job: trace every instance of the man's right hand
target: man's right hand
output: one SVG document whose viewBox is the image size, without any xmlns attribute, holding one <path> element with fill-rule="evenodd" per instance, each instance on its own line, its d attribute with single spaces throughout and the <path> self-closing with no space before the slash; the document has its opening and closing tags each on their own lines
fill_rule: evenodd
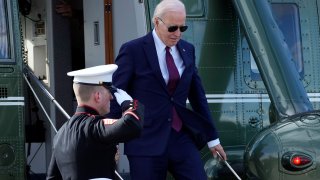
<svg viewBox="0 0 320 180">
<path fill-rule="evenodd" d="M 71 5 L 66 2 L 62 0 L 60 0 L 59 3 L 60 4 L 57 4 L 55 8 L 56 8 L 56 12 L 61 15 L 65 17 L 72 17 L 72 9 Z"/>
<path fill-rule="evenodd" d="M 127 100 L 131 100 L 129 101 L 133 100 L 131 96 L 127 94 L 124 90 L 120 89 L 117 89 L 117 92 L 114 93 L 114 95 L 118 104 L 121 106 L 122 102 L 126 101 Z"/>
</svg>

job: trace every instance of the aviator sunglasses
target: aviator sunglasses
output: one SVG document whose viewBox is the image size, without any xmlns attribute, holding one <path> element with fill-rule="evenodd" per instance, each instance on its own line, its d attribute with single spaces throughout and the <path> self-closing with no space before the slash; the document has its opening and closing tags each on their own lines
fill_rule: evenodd
<svg viewBox="0 0 320 180">
<path fill-rule="evenodd" d="M 168 28 L 168 32 L 175 32 L 179 27 L 181 33 L 182 32 L 183 32 L 187 30 L 188 28 L 188 26 L 184 25 L 186 26 L 180 26 L 174 25 L 176 26 L 170 26 L 166 28 Z M 166 25 L 166 23 L 159 17 L 157 17 L 162 23 Z"/>
</svg>

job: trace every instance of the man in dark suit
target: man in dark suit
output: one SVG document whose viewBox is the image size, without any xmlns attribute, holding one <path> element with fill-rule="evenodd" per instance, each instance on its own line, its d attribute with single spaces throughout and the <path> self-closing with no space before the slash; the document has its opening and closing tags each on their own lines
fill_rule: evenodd
<svg viewBox="0 0 320 180">
<path fill-rule="evenodd" d="M 122 45 L 118 56 L 115 62 L 119 67 L 112 77 L 116 87 L 123 89 L 129 93 L 132 97 L 137 99 L 145 105 L 145 116 L 144 127 L 141 137 L 129 142 L 125 144 L 125 153 L 128 158 L 130 166 L 130 174 L 132 180 L 141 180 L 146 179 L 161 180 L 166 179 L 167 170 L 177 179 L 207 179 L 198 149 L 202 147 L 207 143 L 214 156 L 218 151 L 225 160 L 226 155 L 219 141 L 217 131 L 214 126 L 203 87 L 195 64 L 195 50 L 193 45 L 181 39 L 182 33 L 188 28 L 185 24 L 186 16 L 186 12 L 184 4 L 178 0 L 163 0 L 156 7 L 153 18 L 154 30 L 143 37 L 133 40 Z M 187 109 L 186 106 L 187 98 L 192 106 L 193 111 Z M 112 112 L 116 110 L 116 102 L 111 105 Z M 117 116 L 113 112 L 111 116 Z"/>
<path fill-rule="evenodd" d="M 124 142 L 139 136 L 142 129 L 143 115 L 143 106 L 138 101 L 134 100 L 123 90 L 113 88 L 111 81 L 113 72 L 117 69 L 117 65 L 102 65 L 75 71 L 67 73 L 71 76 L 74 76 L 74 80 L 73 88 L 77 99 L 78 105 L 76 112 L 59 130 L 54 139 L 52 158 L 48 169 L 47 180 L 85 180 L 97 178 L 112 179 L 116 179 L 115 168 L 116 168 L 115 155 L 117 150 L 116 143 Z M 106 119 L 103 115 L 109 113 L 110 109 L 110 100 L 113 98 L 112 91 L 123 111 L 123 116 L 119 119 Z"/>
</svg>

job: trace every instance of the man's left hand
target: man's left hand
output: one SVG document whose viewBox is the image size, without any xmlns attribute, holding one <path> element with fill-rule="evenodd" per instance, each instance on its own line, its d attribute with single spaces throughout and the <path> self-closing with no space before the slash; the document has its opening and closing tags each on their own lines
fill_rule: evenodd
<svg viewBox="0 0 320 180">
<path fill-rule="evenodd" d="M 222 148 L 221 144 L 219 144 L 211 148 L 210 149 L 210 150 L 215 158 L 217 156 L 217 152 L 219 152 L 219 154 L 224 158 L 222 159 L 227 160 L 226 153 L 224 151 L 223 146 Z"/>
</svg>

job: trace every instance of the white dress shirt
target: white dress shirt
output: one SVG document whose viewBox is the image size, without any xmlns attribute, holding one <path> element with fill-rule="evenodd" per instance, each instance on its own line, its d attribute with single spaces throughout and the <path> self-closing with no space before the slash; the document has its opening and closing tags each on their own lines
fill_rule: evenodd
<svg viewBox="0 0 320 180">
<path fill-rule="evenodd" d="M 154 29 L 153 32 L 153 36 L 156 48 L 158 58 L 159 62 L 160 69 L 163 77 L 167 85 L 169 79 L 169 75 L 166 62 L 166 49 L 165 51 L 166 46 L 160 39 L 156 33 Z M 174 60 L 174 62 L 178 70 L 180 76 L 180 78 L 185 68 L 183 61 L 178 50 L 176 46 L 172 46 L 174 47 L 170 47 L 170 52 Z"/>
<path fill-rule="evenodd" d="M 152 32 L 152 33 L 155 44 L 156 49 L 159 62 L 160 69 L 163 77 L 167 85 L 169 79 L 169 75 L 166 63 L 166 49 L 165 51 L 166 46 L 158 36 L 154 28 Z M 185 68 L 183 61 L 176 46 L 174 46 L 170 48 L 170 52 L 174 60 L 174 62 L 179 72 L 180 78 Z M 208 142 L 207 144 L 209 148 L 213 147 L 219 144 L 220 144 L 219 138 Z"/>
</svg>

